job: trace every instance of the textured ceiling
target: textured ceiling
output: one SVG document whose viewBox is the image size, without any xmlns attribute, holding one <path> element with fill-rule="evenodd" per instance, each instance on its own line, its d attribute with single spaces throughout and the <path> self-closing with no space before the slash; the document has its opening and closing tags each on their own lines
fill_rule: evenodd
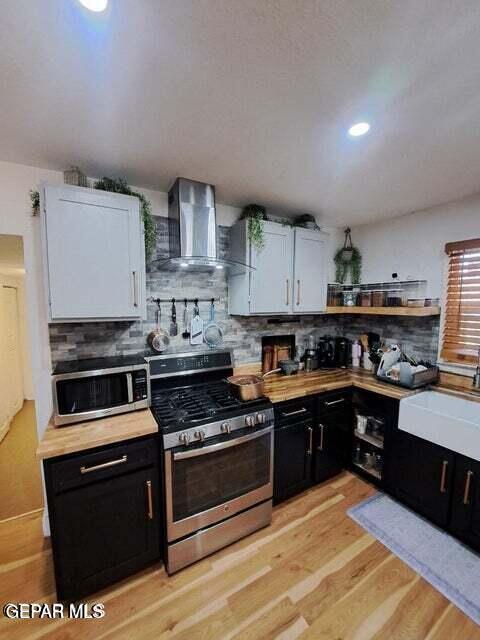
<svg viewBox="0 0 480 640">
<path fill-rule="evenodd" d="M 216 184 L 218 201 L 238 205 L 256 200 L 277 209 L 322 213 L 338 224 L 370 221 L 448 201 L 480 190 L 480 2 L 465 0 L 138 0 L 110 0 L 110 10 L 102 15 L 89 14 L 74 0 L 2 0 L 0 28 L 0 159 L 58 169 L 77 163 L 90 175 L 125 175 L 132 184 L 165 190 L 178 174 Z M 349 124 L 367 119 L 373 127 L 366 138 L 352 139 L 345 134 Z"/>
</svg>

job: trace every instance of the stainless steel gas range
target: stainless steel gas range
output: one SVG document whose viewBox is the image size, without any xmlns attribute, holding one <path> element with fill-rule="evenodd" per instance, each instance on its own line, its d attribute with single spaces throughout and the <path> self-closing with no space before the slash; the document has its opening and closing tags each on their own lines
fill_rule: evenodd
<svg viewBox="0 0 480 640">
<path fill-rule="evenodd" d="M 272 404 L 265 398 L 246 403 L 239 400 L 231 392 L 225 378 L 233 373 L 232 353 L 227 350 L 210 350 L 149 357 L 152 405 L 152 411 L 158 423 L 161 435 L 165 497 L 166 545 L 166 565 L 168 573 L 172 573 L 270 523 L 272 514 L 274 421 Z"/>
</svg>

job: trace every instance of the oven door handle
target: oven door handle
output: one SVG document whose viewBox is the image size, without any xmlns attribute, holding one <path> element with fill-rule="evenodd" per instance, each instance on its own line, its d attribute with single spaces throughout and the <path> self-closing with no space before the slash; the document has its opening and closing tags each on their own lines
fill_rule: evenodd
<svg viewBox="0 0 480 640">
<path fill-rule="evenodd" d="M 270 426 L 262 430 L 223 442 L 212 445 L 185 451 L 177 452 L 173 454 L 173 459 L 174 461 L 197 457 L 236 446 L 243 443 L 259 438 L 273 431 L 273 426 Z"/>
</svg>

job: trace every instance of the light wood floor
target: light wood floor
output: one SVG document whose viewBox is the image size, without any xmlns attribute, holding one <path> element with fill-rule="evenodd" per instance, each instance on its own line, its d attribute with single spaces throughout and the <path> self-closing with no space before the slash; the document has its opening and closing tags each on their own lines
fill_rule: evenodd
<svg viewBox="0 0 480 640">
<path fill-rule="evenodd" d="M 368 640 L 372 639 L 473 640 L 480 638 L 480 628 L 346 515 L 346 509 L 373 493 L 373 489 L 358 478 L 346 473 L 276 508 L 272 525 L 169 578 L 161 566 L 154 567 L 96 595 L 91 601 L 105 603 L 106 617 L 100 620 L 10 621 L 0 617 L 0 638 L 28 640 L 33 638 L 135 640 L 173 638 L 193 640 L 261 639 Z M 0 570 L 0 602 L 54 601 L 54 594 L 50 548 L 41 536 L 41 525 L 37 514 L 0 525 L 0 550 L 4 563 Z"/>
<path fill-rule="evenodd" d="M 35 455 L 38 442 L 34 401 L 25 401 L 23 407 L 15 416 L 5 437 L 0 443 L 0 521 L 9 518 L 15 517 L 37 509 L 43 509 L 43 499 L 40 464 Z"/>
</svg>

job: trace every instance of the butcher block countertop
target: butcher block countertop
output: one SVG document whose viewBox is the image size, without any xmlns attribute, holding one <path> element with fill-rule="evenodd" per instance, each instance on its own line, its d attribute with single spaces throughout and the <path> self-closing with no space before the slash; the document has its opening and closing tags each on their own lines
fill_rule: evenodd
<svg viewBox="0 0 480 640">
<path fill-rule="evenodd" d="M 147 435 L 157 433 L 158 426 L 150 410 L 144 409 L 90 421 L 83 422 L 68 426 L 56 427 L 50 422 L 38 446 L 36 454 L 38 459 L 45 459 L 82 451 Z"/>
<path fill-rule="evenodd" d="M 351 387 L 359 388 L 381 394 L 399 400 L 418 392 L 392 385 L 379 381 L 371 374 L 367 372 L 337 369 L 333 370 L 317 370 L 306 373 L 301 371 L 291 376 L 286 376 L 282 374 L 273 374 L 265 378 L 265 393 L 273 403 L 281 402 L 300 397 Z"/>
</svg>

